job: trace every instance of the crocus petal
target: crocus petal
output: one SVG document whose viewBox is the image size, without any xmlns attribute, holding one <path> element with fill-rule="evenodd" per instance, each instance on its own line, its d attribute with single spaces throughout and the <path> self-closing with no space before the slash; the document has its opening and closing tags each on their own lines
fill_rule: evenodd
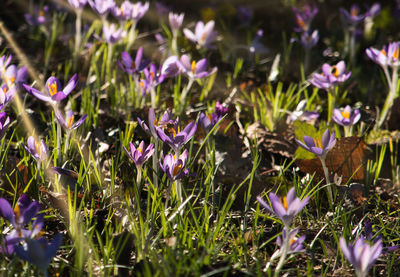
<svg viewBox="0 0 400 277">
<path fill-rule="evenodd" d="M 12 207 L 9 202 L 5 199 L 4 198 L 0 198 L 0 211 L 1 215 L 13 225 L 15 226 L 15 215 Z"/>
</svg>

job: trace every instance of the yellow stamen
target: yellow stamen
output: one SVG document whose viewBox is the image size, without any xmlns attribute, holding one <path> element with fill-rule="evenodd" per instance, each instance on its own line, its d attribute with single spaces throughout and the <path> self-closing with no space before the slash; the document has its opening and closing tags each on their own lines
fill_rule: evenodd
<svg viewBox="0 0 400 277">
<path fill-rule="evenodd" d="M 124 14 L 124 11 L 122 7 L 120 8 L 121 16 L 125 15 Z"/>
<path fill-rule="evenodd" d="M 211 122 L 212 120 L 212 114 L 209 114 L 208 117 Z"/>
<path fill-rule="evenodd" d="M 298 240 L 296 239 L 298 238 L 294 237 L 292 238 L 291 239 L 289 243 L 291 245 Z"/>
<path fill-rule="evenodd" d="M 207 35 L 207 33 L 203 33 L 203 34 L 200 39 L 200 43 L 201 43 L 205 42 Z"/>
<path fill-rule="evenodd" d="M 341 114 L 344 118 L 349 119 L 350 119 L 350 112 L 348 111 L 342 111 Z"/>
<path fill-rule="evenodd" d="M 39 12 L 39 16 L 44 16 L 45 14 L 43 10 L 42 10 Z"/>
<path fill-rule="evenodd" d="M 138 151 L 141 153 L 143 153 L 143 149 L 141 148 L 137 148 L 137 152 Z"/>
<path fill-rule="evenodd" d="M 182 165 L 177 165 L 179 166 L 175 166 L 172 173 L 173 173 L 173 176 L 176 176 L 180 171 L 182 167 Z"/>
<path fill-rule="evenodd" d="M 38 155 L 40 156 L 41 154 L 41 143 L 39 142 L 35 142 L 35 147 Z"/>
<path fill-rule="evenodd" d="M 382 49 L 381 52 L 384 56 L 387 56 L 387 54 L 385 50 L 386 49 Z"/>
<path fill-rule="evenodd" d="M 393 58 L 397 60 L 399 57 L 399 49 L 397 46 L 396 48 L 392 56 L 393 56 Z"/>
<path fill-rule="evenodd" d="M 68 118 L 67 124 L 68 128 L 72 128 L 71 127 L 74 121 L 74 115 L 72 115 L 72 116 Z"/>
<path fill-rule="evenodd" d="M 353 16 L 357 16 L 358 14 L 358 9 L 351 9 L 351 15 Z"/>
<path fill-rule="evenodd" d="M 56 94 L 58 89 L 57 87 L 57 83 L 56 82 L 52 82 L 54 83 L 48 85 L 48 88 L 51 96 L 55 95 Z"/>
<path fill-rule="evenodd" d="M 155 75 L 154 72 L 150 72 L 151 77 L 154 79 L 155 79 Z"/>
<path fill-rule="evenodd" d="M 304 21 L 300 18 L 298 16 L 297 20 L 297 24 L 301 27 L 304 28 L 306 25 Z"/>
<path fill-rule="evenodd" d="M 331 74 L 332 74 L 336 77 L 338 77 L 339 73 L 337 67 L 336 66 L 332 66 L 331 70 Z"/>
<path fill-rule="evenodd" d="M 14 83 L 15 81 L 15 76 L 14 75 L 10 77 L 9 76 L 8 80 L 10 83 Z"/>
<path fill-rule="evenodd" d="M 285 210 L 288 210 L 287 198 L 285 197 L 283 197 L 281 201 Z"/>
<path fill-rule="evenodd" d="M 321 149 L 323 148 L 321 139 L 319 138 L 315 138 L 314 141 L 315 147 L 317 147 Z"/>
<path fill-rule="evenodd" d="M 18 220 L 20 216 L 20 209 L 18 204 L 17 204 L 14 209 L 14 212 L 16 220 Z"/>
<path fill-rule="evenodd" d="M 196 61 L 192 61 L 191 68 L 192 73 L 195 74 L 196 70 Z"/>
</svg>

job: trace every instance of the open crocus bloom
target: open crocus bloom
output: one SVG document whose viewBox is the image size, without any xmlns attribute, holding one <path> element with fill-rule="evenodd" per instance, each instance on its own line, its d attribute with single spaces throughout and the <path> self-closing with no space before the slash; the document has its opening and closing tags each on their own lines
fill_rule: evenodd
<svg viewBox="0 0 400 277">
<path fill-rule="evenodd" d="M 43 101 L 51 103 L 52 105 L 56 105 L 60 101 L 66 98 L 72 91 L 76 87 L 78 80 L 78 75 L 74 74 L 65 87 L 62 90 L 61 82 L 57 78 L 53 76 L 48 79 L 45 86 L 45 94 L 36 89 L 25 84 L 23 85 L 27 92 L 32 94 L 39 99 Z"/>
<path fill-rule="evenodd" d="M 400 42 L 392 42 L 394 43 L 389 43 L 389 45 L 388 46 L 384 46 L 381 50 L 371 47 L 366 49 L 366 53 L 369 58 L 379 65 L 384 68 L 388 66 L 393 67 L 398 67 L 400 64 L 399 55 L 400 51 L 399 46 L 400 48 Z"/>
<path fill-rule="evenodd" d="M 179 65 L 181 71 L 185 73 L 190 78 L 194 79 L 198 79 L 207 77 L 215 72 L 216 72 L 217 68 L 216 67 L 212 68 L 209 72 L 207 71 L 208 67 L 208 63 L 206 59 L 202 59 L 197 62 L 193 60 L 192 62 L 189 57 L 186 55 L 182 55 L 178 64 L 178 67 Z"/>
<path fill-rule="evenodd" d="M 43 139 L 39 142 L 36 142 L 34 137 L 32 136 L 30 136 L 27 141 L 27 145 L 22 144 L 25 149 L 29 152 L 36 161 L 41 162 L 47 159 L 48 150 L 44 140 Z"/>
<path fill-rule="evenodd" d="M 215 22 L 212 20 L 205 24 L 201 21 L 197 22 L 195 29 L 195 33 L 194 33 L 188 29 L 187 28 L 183 30 L 184 33 L 187 38 L 195 43 L 199 46 L 201 47 L 210 48 L 212 42 L 214 42 L 218 35 L 218 33 L 214 31 L 214 28 Z"/>
<path fill-rule="evenodd" d="M 348 104 L 342 111 L 338 109 L 334 109 L 332 118 L 334 122 L 342 126 L 349 126 L 353 125 L 358 122 L 361 117 L 360 110 L 358 109 L 352 110 L 352 109 Z"/>
<path fill-rule="evenodd" d="M 328 64 L 323 64 L 322 69 L 322 74 L 315 73 L 310 81 L 313 85 L 319 88 L 327 90 L 336 86 L 346 81 L 350 76 L 352 72 L 346 71 L 346 66 L 344 61 L 340 61 L 335 65 L 332 66 Z"/>
<path fill-rule="evenodd" d="M 324 133 L 322 139 L 318 138 L 315 139 L 308 136 L 304 136 L 304 143 L 297 139 L 296 140 L 299 146 L 300 146 L 308 151 L 309 151 L 322 158 L 324 158 L 327 153 L 328 152 L 333 148 L 336 142 L 335 134 L 334 130 L 330 135 L 329 129 L 327 129 Z"/>
<path fill-rule="evenodd" d="M 293 186 L 289 191 L 287 195 L 281 199 L 273 192 L 269 193 L 269 197 L 271 204 L 271 206 L 266 203 L 261 197 L 257 197 L 258 202 L 266 209 L 270 212 L 278 217 L 284 223 L 285 227 L 289 228 L 294 218 L 304 207 L 308 203 L 309 199 L 307 196 L 302 202 L 296 195 L 295 189 Z"/>
<path fill-rule="evenodd" d="M 159 165 L 161 169 L 165 172 L 168 178 L 172 181 L 173 181 L 184 178 L 188 174 L 189 170 L 184 168 L 186 167 L 185 166 L 188 154 L 187 150 L 185 150 L 178 158 L 176 155 L 168 154 L 164 157 L 164 159 L 159 161 Z"/>
<path fill-rule="evenodd" d="M 123 148 L 125 152 L 128 156 L 135 164 L 137 168 L 141 168 L 144 163 L 152 156 L 155 150 L 153 144 L 148 145 L 146 149 L 144 141 L 141 141 L 141 142 L 137 148 L 135 147 L 133 143 L 129 143 L 130 148 L 129 150 L 123 146 Z"/>
<path fill-rule="evenodd" d="M 168 144 L 177 154 L 182 147 L 186 142 L 187 142 L 193 137 L 195 133 L 197 128 L 197 124 L 192 120 L 181 132 L 180 127 L 177 123 L 167 123 L 164 128 L 156 127 L 156 131 L 159 137 L 163 142 Z"/>
<path fill-rule="evenodd" d="M 83 124 L 87 117 L 87 114 L 83 115 L 78 121 L 74 122 L 74 115 L 72 110 L 70 110 L 66 113 L 66 117 L 65 119 L 59 111 L 56 112 L 56 117 L 58 121 L 64 129 L 68 130 L 72 130 L 77 128 Z"/>
</svg>

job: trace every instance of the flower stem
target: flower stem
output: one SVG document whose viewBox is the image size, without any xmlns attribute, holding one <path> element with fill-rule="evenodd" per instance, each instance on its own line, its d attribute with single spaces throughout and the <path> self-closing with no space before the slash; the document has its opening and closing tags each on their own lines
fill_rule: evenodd
<svg viewBox="0 0 400 277">
<path fill-rule="evenodd" d="M 155 138 L 154 141 L 154 148 L 155 150 L 152 158 L 153 174 L 153 184 L 155 188 L 158 188 L 158 163 L 157 165 L 158 159 L 158 146 L 159 142 L 157 138 Z"/>
<path fill-rule="evenodd" d="M 150 91 L 151 95 L 151 105 L 154 110 L 156 107 L 156 92 L 154 87 L 152 87 Z"/>
<path fill-rule="evenodd" d="M 67 151 L 69 147 L 69 143 L 70 139 L 71 131 L 67 131 L 66 133 L 66 137 L 64 145 L 64 156 L 68 155 L 67 154 Z"/>
<path fill-rule="evenodd" d="M 82 9 L 76 9 L 76 15 L 75 30 L 76 34 L 75 37 L 74 56 L 74 65 L 77 66 L 77 60 L 79 55 L 81 42 L 81 34 L 82 16 Z"/>
<path fill-rule="evenodd" d="M 331 184 L 329 176 L 329 172 L 325 162 L 325 157 L 320 157 L 321 162 L 324 172 L 327 185 L 328 199 L 329 197 L 330 205 L 334 202 L 333 201 L 332 190 L 330 184 Z"/>
<path fill-rule="evenodd" d="M 182 92 L 181 96 L 180 97 L 180 110 L 179 114 L 181 114 L 183 111 L 184 110 L 186 101 L 187 95 L 191 88 L 194 82 L 194 78 L 189 78 L 189 81 L 187 85 Z"/>
<path fill-rule="evenodd" d="M 390 108 L 392 107 L 394 99 L 398 96 L 397 86 L 398 80 L 398 68 L 396 65 L 394 68 L 393 66 L 392 78 L 389 77 L 389 74 L 387 68 L 384 68 L 385 75 L 388 81 L 389 87 L 389 93 L 385 101 L 381 114 L 380 114 L 378 122 L 375 127 L 376 130 L 380 129 L 383 124 L 385 121 Z"/>
<path fill-rule="evenodd" d="M 289 226 L 285 226 L 284 229 L 286 230 L 285 235 L 285 236 L 281 250 L 281 253 L 279 262 L 276 268 L 274 273 L 274 277 L 278 277 L 281 270 L 283 266 L 286 259 L 287 255 L 289 251 L 290 241 L 290 233 Z"/>
<path fill-rule="evenodd" d="M 134 19 L 128 33 L 128 39 L 127 44 L 125 50 L 128 51 L 132 46 L 136 38 L 136 33 L 135 35 L 136 29 L 136 22 Z"/>
<path fill-rule="evenodd" d="M 136 183 L 137 189 L 139 192 L 141 188 L 142 172 L 142 167 L 137 167 L 137 172 Z"/>
<path fill-rule="evenodd" d="M 335 88 L 328 90 L 328 115 L 327 122 L 329 123 L 331 120 L 331 116 L 332 118 L 333 111 L 335 107 L 336 97 L 336 93 Z"/>
</svg>

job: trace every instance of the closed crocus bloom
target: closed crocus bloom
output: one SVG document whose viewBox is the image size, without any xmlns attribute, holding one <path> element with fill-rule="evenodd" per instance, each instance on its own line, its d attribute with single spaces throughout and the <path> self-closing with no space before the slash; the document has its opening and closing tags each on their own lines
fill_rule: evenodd
<svg viewBox="0 0 400 277">
<path fill-rule="evenodd" d="M 116 6 L 112 9 L 112 13 L 114 17 L 121 21 L 126 21 L 130 19 L 131 17 L 132 12 L 133 8 L 133 4 L 129 1 L 124 1 L 121 5 L 120 7 Z"/>
<path fill-rule="evenodd" d="M 186 167 L 185 166 L 188 154 L 187 150 L 185 150 L 179 157 L 175 156 L 177 155 L 167 154 L 162 161 L 160 159 L 159 164 L 160 168 L 165 172 L 168 178 L 172 181 L 178 180 L 183 178 L 187 176 L 189 172 L 189 170 L 184 168 Z"/>
<path fill-rule="evenodd" d="M 340 8 L 340 13 L 342 21 L 345 25 L 352 26 L 354 26 L 361 22 L 365 19 L 365 15 L 360 14 L 359 7 L 357 4 L 353 4 L 351 7 L 350 12 L 343 8 Z"/>
<path fill-rule="evenodd" d="M 360 110 L 358 109 L 352 110 L 352 109 L 348 104 L 342 111 L 338 109 L 334 109 L 332 118 L 334 122 L 342 126 L 349 126 L 353 125 L 359 121 L 361 117 Z"/>
<path fill-rule="evenodd" d="M 132 10 L 131 19 L 137 22 L 139 20 L 146 14 L 149 8 L 149 2 L 145 2 L 144 5 L 142 2 L 138 2 L 134 4 L 133 5 Z"/>
<path fill-rule="evenodd" d="M 135 164 L 137 168 L 141 168 L 146 161 L 152 156 L 155 150 L 153 144 L 149 144 L 146 149 L 144 141 L 141 141 L 141 142 L 137 148 L 135 147 L 133 143 L 129 143 L 129 144 L 130 149 L 129 150 L 124 147 L 126 146 L 122 146 L 125 152 L 128 156 Z"/>
<path fill-rule="evenodd" d="M 99 14 L 101 16 L 105 16 L 115 7 L 115 3 L 114 0 L 90 0 L 88 1 L 93 10 Z"/>
<path fill-rule="evenodd" d="M 71 130 L 73 130 L 77 128 L 83 124 L 87 117 L 87 114 L 83 115 L 79 120 L 75 122 L 74 120 L 75 118 L 72 110 L 68 110 L 70 111 L 67 111 L 65 119 L 64 118 L 60 111 L 56 111 L 56 118 L 57 120 L 63 128 L 70 131 Z"/>
<path fill-rule="evenodd" d="M 78 80 L 78 75 L 74 74 L 65 87 L 62 90 L 61 83 L 57 78 L 53 76 L 48 79 L 45 86 L 45 94 L 36 89 L 25 84 L 23 85 L 26 90 L 37 98 L 43 101 L 51 103 L 52 105 L 56 105 L 60 101 L 66 98 L 72 91 L 76 87 Z"/>
<path fill-rule="evenodd" d="M 327 129 L 324 133 L 322 137 L 322 141 L 320 138 L 315 138 L 315 139 L 308 136 L 304 136 L 304 143 L 297 139 L 296 140 L 299 146 L 300 146 L 306 150 L 311 152 L 320 157 L 324 158 L 329 151 L 333 148 L 336 143 L 336 141 L 335 132 L 333 131 L 331 136 L 329 129 Z"/>
<path fill-rule="evenodd" d="M 310 81 L 313 85 L 319 88 L 328 90 L 346 81 L 350 76 L 352 72 L 346 71 L 346 66 L 344 61 L 340 61 L 335 65 L 332 66 L 328 64 L 323 64 L 322 69 L 322 74 L 315 73 Z"/>
<path fill-rule="evenodd" d="M 357 239 L 354 244 L 351 243 L 347 245 L 344 238 L 340 238 L 340 247 L 343 254 L 346 258 L 353 266 L 356 271 L 358 277 L 363 277 L 367 276 L 369 270 L 378 258 L 382 252 L 383 245 L 382 244 L 382 240 L 378 240 L 377 242 L 371 245 L 363 240 L 365 239 L 361 238 Z"/>
<path fill-rule="evenodd" d="M 41 162 L 47 159 L 48 155 L 48 150 L 44 140 L 43 139 L 39 142 L 35 141 L 35 138 L 32 136 L 30 136 L 27 141 L 27 145 L 22 144 L 25 149 L 27 150 L 36 161 Z"/>
<path fill-rule="evenodd" d="M 281 199 L 273 192 L 269 193 L 269 199 L 271 203 L 271 206 L 266 203 L 261 197 L 257 197 L 258 202 L 266 209 L 271 213 L 277 216 L 284 223 L 285 227 L 289 228 L 294 218 L 304 207 L 308 203 L 309 199 L 307 196 L 302 202 L 296 195 L 295 187 L 292 187 L 289 191 L 287 195 Z"/>
<path fill-rule="evenodd" d="M 122 38 L 126 36 L 127 33 L 126 32 L 122 27 L 118 29 L 117 30 L 116 24 L 112 24 L 114 23 L 110 24 L 105 24 L 103 27 L 103 34 L 106 41 L 107 42 L 113 44 L 117 42 Z"/>
<path fill-rule="evenodd" d="M 187 28 L 183 30 L 184 33 L 187 38 L 195 43 L 200 47 L 210 48 L 212 43 L 216 40 L 218 34 L 214 29 L 215 22 L 212 20 L 205 24 L 201 21 L 197 22 L 195 29 L 195 33 L 188 29 Z"/>
<path fill-rule="evenodd" d="M 86 5 L 88 1 L 86 0 L 68 0 L 68 2 L 73 8 L 77 9 L 81 9 Z"/>
<path fill-rule="evenodd" d="M 197 62 L 193 60 L 191 61 L 188 55 L 182 55 L 180 59 L 179 64 L 180 68 L 183 73 L 187 74 L 188 77 L 194 79 L 198 79 L 207 77 L 216 72 L 217 68 L 215 67 L 208 71 L 208 63 L 206 59 L 202 59 Z"/>
<path fill-rule="evenodd" d="M 49 19 L 48 20 L 49 14 L 49 6 L 45 5 L 44 4 L 43 8 L 39 8 L 39 6 L 35 7 L 35 9 L 34 14 L 28 14 L 28 13 L 24 15 L 26 20 L 30 25 L 34 26 L 38 25 L 42 25 L 46 23 Z"/>
<path fill-rule="evenodd" d="M 184 17 L 184 13 L 178 14 L 177 14 L 170 12 L 169 15 L 169 23 L 172 30 L 175 31 L 179 30 L 182 25 Z"/>
</svg>

